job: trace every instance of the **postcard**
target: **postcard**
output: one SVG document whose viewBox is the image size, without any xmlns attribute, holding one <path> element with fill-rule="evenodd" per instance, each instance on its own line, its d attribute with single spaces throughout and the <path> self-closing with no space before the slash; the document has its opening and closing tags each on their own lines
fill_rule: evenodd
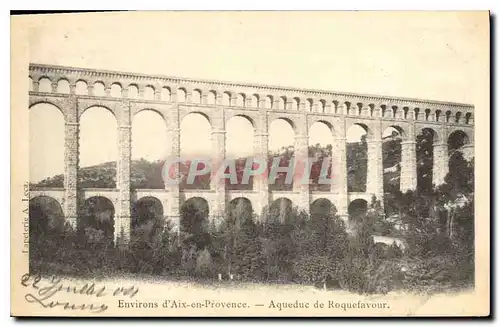
<svg viewBox="0 0 500 327">
<path fill-rule="evenodd" d="M 167 11 L 22 15 L 11 17 L 11 316 L 104 317 L 301 317 L 488 316 L 490 312 L 490 105 L 489 12 L 242 11 L 172 12 Z"/>
</svg>

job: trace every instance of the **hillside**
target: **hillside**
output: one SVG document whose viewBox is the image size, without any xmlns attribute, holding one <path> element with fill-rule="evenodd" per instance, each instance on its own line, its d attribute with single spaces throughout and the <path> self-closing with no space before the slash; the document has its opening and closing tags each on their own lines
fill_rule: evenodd
<svg viewBox="0 0 500 327">
<path fill-rule="evenodd" d="M 348 189 L 352 192 L 364 192 L 365 188 L 367 160 L 366 143 L 361 142 L 347 144 L 347 159 Z M 162 176 L 162 161 L 150 162 L 143 159 L 131 161 L 131 188 L 136 189 L 160 189 L 164 187 Z M 116 162 L 108 162 L 101 164 L 79 169 L 79 186 L 83 188 L 116 188 Z M 399 186 L 399 175 L 400 167 L 398 163 L 400 159 L 399 151 L 400 145 L 400 140 L 391 140 L 383 143 L 384 169 L 384 180 L 395 187 Z M 309 156 L 318 158 L 318 163 L 313 166 L 311 176 L 313 182 L 317 182 L 323 157 L 331 155 L 331 146 L 323 148 L 317 145 L 309 147 Z M 30 185 L 41 187 L 63 187 L 63 175 L 60 174 Z M 209 176 L 202 176 L 195 181 L 196 188 L 209 189 Z M 284 175 L 280 175 L 275 185 L 270 185 L 271 189 L 280 189 L 285 190 L 292 188 L 284 183 Z M 243 174 L 246 158 L 238 160 L 237 169 L 238 181 L 240 181 Z M 289 158 L 293 155 L 293 151 L 284 149 L 280 152 L 283 157 L 281 165 L 286 165 Z M 252 189 L 252 182 L 248 185 L 232 185 L 228 184 L 228 189 Z M 312 184 L 311 189 L 327 191 L 330 185 L 316 185 Z M 270 158 L 279 155 L 279 153 L 270 153 Z M 195 188 L 191 185 L 183 185 L 184 188 Z M 185 166 L 183 170 L 188 170 Z"/>
</svg>

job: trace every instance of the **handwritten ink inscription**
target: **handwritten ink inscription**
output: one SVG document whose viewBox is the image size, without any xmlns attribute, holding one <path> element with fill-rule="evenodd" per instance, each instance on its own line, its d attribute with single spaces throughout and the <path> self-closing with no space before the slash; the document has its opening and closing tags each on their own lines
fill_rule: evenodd
<svg viewBox="0 0 500 327">
<path fill-rule="evenodd" d="M 100 313 L 106 311 L 109 307 L 101 300 L 105 297 L 121 297 L 132 298 L 136 296 L 140 289 L 134 285 L 127 287 L 122 286 L 111 288 L 104 286 L 99 286 L 94 283 L 89 283 L 81 284 L 68 281 L 64 282 L 62 278 L 55 276 L 48 278 L 37 276 L 32 276 L 29 274 L 24 274 L 21 278 L 21 284 L 30 290 L 25 295 L 25 300 L 30 303 L 34 303 L 38 304 L 44 308 L 54 308 L 58 307 L 67 310 L 75 310 L 88 311 L 94 313 Z M 92 299 L 83 303 L 74 303 L 70 300 L 55 299 L 57 293 L 59 298 L 64 298 L 64 295 L 75 295 Z M 94 301 L 99 298 L 101 301 Z"/>
</svg>

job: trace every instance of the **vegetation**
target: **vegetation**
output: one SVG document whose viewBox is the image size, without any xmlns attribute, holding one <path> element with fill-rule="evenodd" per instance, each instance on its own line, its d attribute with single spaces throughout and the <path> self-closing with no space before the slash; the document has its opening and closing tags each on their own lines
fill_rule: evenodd
<svg viewBox="0 0 500 327">
<path fill-rule="evenodd" d="M 450 159 L 450 170 L 443 185 L 437 188 L 429 184 L 429 174 L 418 174 L 419 192 L 399 192 L 398 138 L 384 141 L 384 168 L 398 167 L 394 170 L 385 169 L 384 178 L 394 187 L 386 189 L 384 207 L 374 198 L 366 211 L 353 213 L 347 223 L 336 215 L 334 208 L 327 200 L 314 202 L 309 215 L 301 212 L 283 198 L 264 210 L 264 216 L 258 221 L 247 199 L 232 200 L 222 223 L 218 226 L 209 223 L 207 203 L 203 199 L 193 198 L 182 205 L 179 231 L 167 220 L 151 199 L 140 200 L 133 209 L 132 228 L 129 246 L 120 247 L 122 234 L 117 242 L 113 242 L 112 219 L 114 212 L 106 203 L 97 201 L 84 205 L 76 232 L 64 224 L 61 209 L 46 199 L 30 202 L 30 268 L 32 272 L 105 275 L 122 273 L 143 274 L 180 278 L 215 279 L 219 274 L 225 278 L 263 282 L 305 283 L 344 289 L 360 293 L 383 293 L 396 289 L 435 291 L 471 285 L 474 280 L 474 161 L 467 162 L 459 152 L 454 152 Z M 366 180 L 366 142 L 350 144 L 347 150 L 351 190 L 356 190 Z M 151 182 L 159 172 L 160 163 L 134 162 L 132 184 L 144 188 L 162 187 Z M 114 183 L 114 168 L 109 164 L 85 171 L 89 185 L 100 175 L 99 183 Z M 420 171 L 430 172 L 432 162 L 424 158 L 433 148 L 424 142 L 417 147 Z M 373 235 L 388 235 L 403 240 L 403 246 L 374 243 Z M 309 154 L 318 158 L 331 155 L 331 147 L 323 148 L 317 146 L 309 148 Z M 292 151 L 283 150 L 285 161 L 293 155 Z M 40 183 L 47 186 L 58 176 Z"/>
</svg>

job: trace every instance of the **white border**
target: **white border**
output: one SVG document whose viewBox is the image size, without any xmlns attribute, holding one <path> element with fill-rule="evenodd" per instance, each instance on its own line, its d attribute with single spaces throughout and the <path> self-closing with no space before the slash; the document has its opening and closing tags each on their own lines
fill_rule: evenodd
<svg viewBox="0 0 500 327">
<path fill-rule="evenodd" d="M 472 1 L 458 0 L 447 3 L 434 0 L 404 1 L 396 1 L 380 0 L 376 1 L 362 0 L 350 0 L 342 3 L 327 1 L 312 0 L 302 1 L 286 1 L 257 0 L 242 2 L 216 0 L 208 1 L 183 0 L 176 3 L 166 3 L 160 0 L 153 1 L 143 0 L 139 1 L 123 0 L 119 2 L 127 10 L 489 10 L 494 14 L 500 12 L 498 0 L 476 0 Z M 2 59 L 6 73 L 2 75 L 0 87 L 4 94 L 1 98 L 2 103 L 0 113 L 0 141 L 1 153 L 9 155 L 0 160 L 1 166 L 0 202 L 1 218 L 4 222 L 1 229 L 2 253 L 10 253 L 10 238 L 10 229 L 6 228 L 10 215 L 10 17 L 6 9 L 0 17 L 1 24 L 0 35 L 3 44 Z M 47 8 L 58 8 L 58 10 L 75 10 L 82 9 L 82 3 L 78 1 L 57 1 L 53 0 L 35 1 L 19 1 L 15 1 L 16 10 L 47 10 Z M 1 273 L 1 280 L 3 284 L 1 298 L 2 317 L 0 325 L 5 326 L 14 325 L 17 321 L 10 317 L 10 266 L 3 263 Z M 197 321 L 166 321 L 165 322 L 137 321 L 138 325 L 145 325 L 153 323 L 165 323 L 170 326 L 184 324 L 209 325 L 232 324 L 236 323 L 243 326 L 253 323 L 264 324 L 271 323 L 267 321 L 213 321 L 209 322 Z M 109 10 L 112 6 L 111 2 L 105 2 L 101 0 L 85 0 L 85 6 L 94 10 Z M 31 326 L 39 323 L 65 325 L 72 325 L 74 321 L 32 321 L 22 322 L 26 326 Z M 320 321 L 324 323 L 338 325 L 364 323 L 361 321 L 351 322 L 345 321 Z M 497 112 L 494 127 L 500 126 L 500 116 Z M 500 94 L 498 83 L 490 93 Z M 371 321 L 371 323 L 385 325 L 388 321 Z M 95 323 L 95 321 L 78 321 L 84 325 Z M 500 235 L 498 221 L 495 230 L 495 235 Z M 498 205 L 492 217 L 499 217 Z M 8 2 L 0 2 L 0 8 L 7 7 Z M 436 322 L 426 322 L 430 324 L 441 324 L 446 322 L 440 320 Z M 115 325 L 124 323 L 120 321 L 106 321 Z M 497 133 L 495 140 L 498 147 L 500 141 Z M 498 43 L 498 35 L 494 34 L 495 43 Z M 498 174 L 495 181 L 497 188 L 499 179 Z M 300 320 L 295 322 L 302 324 L 306 321 Z M 500 158 L 497 150 L 496 162 Z M 495 237 L 491 240 L 496 247 Z M 290 324 L 289 320 L 279 323 Z M 471 323 L 478 324 L 479 320 Z M 4 262 L 11 262 L 5 258 Z M 497 69 L 492 73 L 496 75 Z M 310 319 L 311 323 L 317 322 Z M 498 314 L 498 310 L 492 310 Z M 497 107 L 492 103 L 493 108 Z"/>
</svg>

